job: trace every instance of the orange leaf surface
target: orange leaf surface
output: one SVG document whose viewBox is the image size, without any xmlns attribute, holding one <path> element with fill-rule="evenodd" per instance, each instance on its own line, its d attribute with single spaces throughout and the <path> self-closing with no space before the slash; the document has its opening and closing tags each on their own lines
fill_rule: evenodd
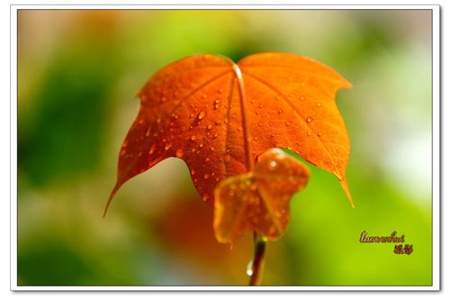
<svg viewBox="0 0 450 300">
<path fill-rule="evenodd" d="M 259 156 L 252 172 L 230 177 L 221 182 L 215 189 L 214 227 L 217 240 L 224 243 L 231 243 L 245 231 L 255 232 L 272 240 L 281 236 L 285 230 L 289 221 L 289 201 L 294 193 L 304 188 L 308 182 L 309 172 L 305 166 L 297 160 L 284 153 L 282 150 L 274 148 L 267 151 Z"/>
<path fill-rule="evenodd" d="M 147 170 L 165 158 L 177 157 L 187 162 L 195 186 L 205 200 L 212 199 L 215 186 L 223 179 L 251 171 L 257 156 L 270 148 L 289 148 L 301 155 L 305 160 L 336 175 L 350 200 L 345 173 L 350 151 L 350 145 L 345 125 L 335 103 L 335 95 L 338 89 L 351 87 L 350 83 L 332 69 L 312 59 L 288 53 L 262 53 L 249 56 L 236 63 L 225 57 L 210 55 L 200 55 L 188 57 L 170 64 L 153 75 L 139 93 L 141 104 L 140 110 L 127 135 L 120 151 L 117 181 L 104 212 L 117 190 L 129 179 Z"/>
</svg>

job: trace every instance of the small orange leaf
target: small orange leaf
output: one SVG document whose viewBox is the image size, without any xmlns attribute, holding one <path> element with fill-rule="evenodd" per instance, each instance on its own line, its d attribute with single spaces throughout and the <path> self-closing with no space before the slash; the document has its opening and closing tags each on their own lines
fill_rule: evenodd
<svg viewBox="0 0 450 300">
<path fill-rule="evenodd" d="M 212 200 L 215 186 L 223 179 L 251 171 L 255 158 L 269 148 L 289 148 L 298 153 L 308 162 L 332 173 L 337 177 L 351 201 L 345 174 L 350 151 L 350 144 L 345 125 L 335 103 L 336 90 L 352 87 L 350 83 L 332 69 L 316 61 L 299 55 L 284 53 L 262 53 L 249 56 L 236 63 L 225 57 L 209 55 L 191 56 L 168 65 L 153 75 L 140 92 L 141 105 L 140 110 L 123 143 L 120 151 L 117 180 L 105 210 L 116 192 L 126 181 L 169 157 L 177 157 L 187 162 L 195 186 L 205 200 Z"/>
<path fill-rule="evenodd" d="M 274 148 L 267 151 L 259 156 L 252 172 L 230 177 L 221 182 L 215 189 L 214 228 L 217 240 L 224 243 L 231 243 L 245 231 L 253 231 L 272 240 L 276 239 L 284 233 L 289 221 L 289 201 L 293 194 L 306 186 L 309 176 L 309 171 L 302 163 L 286 154 L 282 150 Z"/>
</svg>

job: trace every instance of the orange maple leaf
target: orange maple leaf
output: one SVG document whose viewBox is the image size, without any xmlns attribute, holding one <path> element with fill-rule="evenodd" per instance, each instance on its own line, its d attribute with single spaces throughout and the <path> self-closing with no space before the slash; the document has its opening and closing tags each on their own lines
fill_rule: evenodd
<svg viewBox="0 0 450 300">
<path fill-rule="evenodd" d="M 342 118 L 335 103 L 335 96 L 338 89 L 351 87 L 350 83 L 332 69 L 316 61 L 299 55 L 284 53 L 262 53 L 249 56 L 236 63 L 225 57 L 210 55 L 199 55 L 188 57 L 170 64 L 153 75 L 139 93 L 141 104 L 140 110 L 123 143 L 120 151 L 117 181 L 105 209 L 105 213 L 115 193 L 126 181 L 168 157 L 178 157 L 186 162 L 190 170 L 194 184 L 204 200 L 212 199 L 216 185 L 224 179 L 251 171 L 258 155 L 271 148 L 290 148 L 308 162 L 332 173 L 338 178 L 351 204 L 352 203 L 345 174 L 350 152 L 349 138 Z"/>
<path fill-rule="evenodd" d="M 305 187 L 309 178 L 309 171 L 301 162 L 285 153 L 279 148 L 270 149 L 259 156 L 252 171 L 247 173 L 230 177 L 219 183 L 215 190 L 214 227 L 216 237 L 219 242 L 231 243 L 245 231 L 251 231 L 263 236 L 270 240 L 275 240 L 283 234 L 289 222 L 289 201 L 292 195 Z"/>
</svg>

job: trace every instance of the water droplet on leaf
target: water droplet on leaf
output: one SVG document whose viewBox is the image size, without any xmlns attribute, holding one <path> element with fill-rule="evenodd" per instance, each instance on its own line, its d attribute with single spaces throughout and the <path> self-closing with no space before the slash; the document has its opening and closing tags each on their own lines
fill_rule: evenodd
<svg viewBox="0 0 450 300">
<path fill-rule="evenodd" d="M 213 106 L 215 110 L 219 108 L 220 102 L 219 98 L 218 100 L 217 98 L 214 102 L 214 106 Z"/>
<path fill-rule="evenodd" d="M 176 152 L 176 157 L 180 158 L 183 157 L 184 153 L 185 152 L 181 149 L 178 149 Z"/>
<path fill-rule="evenodd" d="M 154 153 L 156 149 L 156 144 L 153 144 L 150 149 L 149 152 L 150 155 Z"/>
<path fill-rule="evenodd" d="M 201 112 L 197 115 L 198 120 L 202 120 L 205 116 L 207 114 L 203 111 Z"/>
<path fill-rule="evenodd" d="M 275 160 L 271 160 L 269 163 L 269 166 L 271 170 L 274 170 L 277 166 L 277 162 Z"/>
</svg>

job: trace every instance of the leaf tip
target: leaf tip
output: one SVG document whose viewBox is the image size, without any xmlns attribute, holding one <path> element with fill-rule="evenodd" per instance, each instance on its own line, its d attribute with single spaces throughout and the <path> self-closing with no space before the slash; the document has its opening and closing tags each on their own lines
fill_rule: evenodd
<svg viewBox="0 0 450 300">
<path fill-rule="evenodd" d="M 346 178 L 344 178 L 340 180 L 340 182 L 342 189 L 343 189 L 347 199 L 352 208 L 355 208 L 355 205 L 352 199 L 352 196 L 349 188 L 348 183 Z"/>
<path fill-rule="evenodd" d="M 344 78 L 342 78 L 341 84 L 340 88 L 343 89 L 351 89 L 353 87 L 352 83 Z"/>
<path fill-rule="evenodd" d="M 121 185 L 122 184 L 116 183 L 112 191 L 111 192 L 106 204 L 104 208 L 103 214 L 102 217 L 105 218 L 109 209 L 110 206 L 114 197 Z"/>
</svg>

